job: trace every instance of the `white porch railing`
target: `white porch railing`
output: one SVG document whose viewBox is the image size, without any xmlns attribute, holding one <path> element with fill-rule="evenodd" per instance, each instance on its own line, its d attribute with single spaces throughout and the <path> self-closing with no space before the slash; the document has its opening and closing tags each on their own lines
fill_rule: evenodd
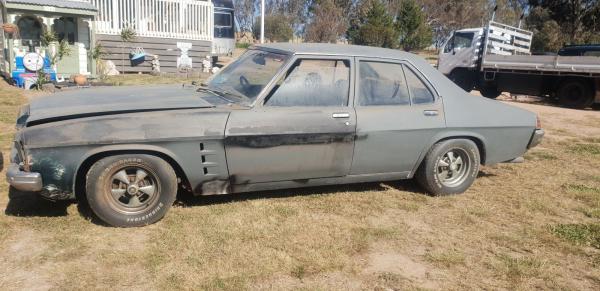
<svg viewBox="0 0 600 291">
<path fill-rule="evenodd" d="M 133 28 L 139 37 L 176 38 L 174 39 L 213 40 L 213 14 L 214 8 L 211 1 L 184 0 L 91 0 L 98 10 L 98 14 L 95 21 L 97 34 L 119 35 L 122 28 L 127 27 Z"/>
</svg>

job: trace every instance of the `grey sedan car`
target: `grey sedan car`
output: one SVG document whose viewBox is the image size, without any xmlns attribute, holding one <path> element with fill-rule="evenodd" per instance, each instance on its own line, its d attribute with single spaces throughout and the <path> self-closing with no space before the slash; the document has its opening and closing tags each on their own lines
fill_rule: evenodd
<svg viewBox="0 0 600 291">
<path fill-rule="evenodd" d="M 359 46 L 318 44 L 271 44 L 253 47 L 210 79 L 205 85 L 196 87 L 156 86 L 93 89 L 60 93 L 33 101 L 19 115 L 10 166 L 7 173 L 9 183 L 18 190 L 38 192 L 48 199 L 74 199 L 76 192 L 83 195 L 96 215 L 110 225 L 125 227 L 150 224 L 162 218 L 175 200 L 178 189 L 186 189 L 196 195 L 212 195 L 274 189 L 416 178 L 426 191 L 434 195 L 446 195 L 464 192 L 474 181 L 481 165 L 522 160 L 523 153 L 539 143 L 543 134 L 535 114 L 500 102 L 467 94 L 421 58 L 401 51 Z"/>
</svg>

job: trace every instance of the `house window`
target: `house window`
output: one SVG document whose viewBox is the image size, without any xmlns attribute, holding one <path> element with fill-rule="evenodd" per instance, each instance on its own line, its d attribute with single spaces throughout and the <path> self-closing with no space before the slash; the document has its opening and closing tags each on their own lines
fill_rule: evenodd
<svg viewBox="0 0 600 291">
<path fill-rule="evenodd" d="M 19 30 L 23 46 L 39 46 L 41 37 L 42 29 L 42 25 L 40 21 L 33 17 L 26 16 L 19 19 L 17 23 Z"/>
<path fill-rule="evenodd" d="M 232 27 L 232 18 L 230 13 L 223 13 L 215 12 L 214 15 L 214 25 L 217 27 L 228 27 L 228 28 Z"/>
<path fill-rule="evenodd" d="M 71 17 L 63 17 L 54 20 L 53 29 L 57 36 L 58 41 L 66 41 L 70 44 L 74 44 L 76 40 L 77 30 L 76 22 L 75 18 Z"/>
</svg>

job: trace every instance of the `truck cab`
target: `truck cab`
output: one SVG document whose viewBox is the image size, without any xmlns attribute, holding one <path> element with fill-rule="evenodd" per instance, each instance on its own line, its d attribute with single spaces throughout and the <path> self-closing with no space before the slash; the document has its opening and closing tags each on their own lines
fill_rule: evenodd
<svg viewBox="0 0 600 291">
<path fill-rule="evenodd" d="M 438 70 L 444 74 L 449 75 L 456 69 L 476 69 L 479 56 L 479 49 L 481 45 L 481 39 L 483 35 L 483 28 L 471 28 L 456 31 L 447 39 L 439 53 L 438 64 Z"/>
</svg>

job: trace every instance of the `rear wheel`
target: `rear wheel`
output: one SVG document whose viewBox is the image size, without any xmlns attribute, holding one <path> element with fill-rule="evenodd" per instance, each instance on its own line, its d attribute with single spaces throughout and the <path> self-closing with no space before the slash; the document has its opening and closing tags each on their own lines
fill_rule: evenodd
<svg viewBox="0 0 600 291">
<path fill-rule="evenodd" d="M 487 98 L 494 99 L 496 99 L 502 92 L 497 89 L 497 87 L 493 86 L 486 86 L 480 89 L 480 91 L 481 95 Z"/>
<path fill-rule="evenodd" d="M 559 88 L 557 92 L 557 96 L 560 104 L 566 107 L 578 109 L 583 109 L 591 106 L 594 101 L 594 92 L 590 87 L 588 83 L 581 80 L 569 80 L 562 83 Z"/>
<path fill-rule="evenodd" d="M 177 179 L 173 168 L 165 161 L 155 156 L 139 154 L 111 156 L 98 161 L 89 170 L 86 181 L 87 198 L 91 209 L 101 220 L 113 226 L 120 227 L 133 227 L 151 224 L 159 220 L 164 216 L 175 200 L 177 191 Z"/>
<path fill-rule="evenodd" d="M 436 196 L 440 196 L 463 193 L 471 186 L 478 174 L 480 158 L 479 151 L 476 145 L 473 141 L 465 139 L 453 139 L 439 142 L 433 146 L 420 166 L 416 174 L 416 178 L 420 185 L 429 193 Z"/>
</svg>

